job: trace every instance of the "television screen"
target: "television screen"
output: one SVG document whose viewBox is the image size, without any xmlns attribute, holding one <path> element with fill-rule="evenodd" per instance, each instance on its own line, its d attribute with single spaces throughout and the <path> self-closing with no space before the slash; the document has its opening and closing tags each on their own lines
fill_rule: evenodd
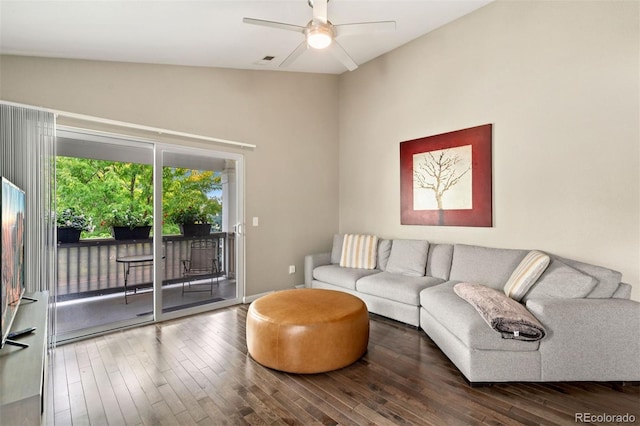
<svg viewBox="0 0 640 426">
<path fill-rule="evenodd" d="M 4 177 L 1 179 L 0 224 L 0 292 L 1 300 L 0 307 L 1 311 L 0 318 L 0 334 L 2 338 L 0 347 L 4 346 L 7 337 L 24 291 L 24 235 L 25 193 Z"/>
</svg>

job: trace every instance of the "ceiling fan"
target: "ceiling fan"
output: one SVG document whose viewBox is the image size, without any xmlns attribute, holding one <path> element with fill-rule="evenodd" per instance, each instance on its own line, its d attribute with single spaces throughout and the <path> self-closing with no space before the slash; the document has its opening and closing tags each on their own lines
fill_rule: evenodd
<svg viewBox="0 0 640 426">
<path fill-rule="evenodd" d="M 338 42 L 335 38 L 347 35 L 354 35 L 384 31 L 395 31 L 396 21 L 367 22 L 335 25 L 328 20 L 327 6 L 328 0 L 307 0 L 309 5 L 313 10 L 313 17 L 305 26 L 243 17 L 243 23 L 269 27 L 301 33 L 306 37 L 287 58 L 281 63 L 279 67 L 287 67 L 309 48 L 318 49 L 328 49 L 350 72 L 359 67 Z"/>
</svg>

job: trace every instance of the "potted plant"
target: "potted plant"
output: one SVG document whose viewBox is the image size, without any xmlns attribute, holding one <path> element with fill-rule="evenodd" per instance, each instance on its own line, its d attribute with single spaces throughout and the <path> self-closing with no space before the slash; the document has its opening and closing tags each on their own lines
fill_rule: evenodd
<svg viewBox="0 0 640 426">
<path fill-rule="evenodd" d="M 208 214 L 202 209 L 192 205 L 191 205 L 183 209 L 178 209 L 172 212 L 168 216 L 168 220 L 180 226 L 181 233 L 185 236 L 205 236 L 211 233 L 211 224 L 208 219 Z"/>
<path fill-rule="evenodd" d="M 144 212 L 137 212 L 129 209 L 123 210 L 114 209 L 108 221 L 108 223 L 112 228 L 113 237 L 117 240 L 140 239 L 148 239 L 152 226 L 152 216 Z"/>
<path fill-rule="evenodd" d="M 57 237 L 58 243 L 75 243 L 79 241 L 82 231 L 92 232 L 95 228 L 92 218 L 78 211 L 73 207 L 63 209 L 56 213 Z"/>
</svg>

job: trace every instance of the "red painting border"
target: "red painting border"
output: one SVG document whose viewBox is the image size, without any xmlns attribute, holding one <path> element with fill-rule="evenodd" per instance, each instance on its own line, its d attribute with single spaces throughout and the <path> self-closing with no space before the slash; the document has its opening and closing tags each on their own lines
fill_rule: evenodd
<svg viewBox="0 0 640 426">
<path fill-rule="evenodd" d="M 480 126 L 407 141 L 400 143 L 401 216 L 401 224 L 407 225 L 465 226 L 478 227 L 492 227 L 492 123 Z M 472 209 L 458 210 L 413 210 L 413 156 L 416 154 L 455 147 L 471 145 L 472 149 Z"/>
</svg>

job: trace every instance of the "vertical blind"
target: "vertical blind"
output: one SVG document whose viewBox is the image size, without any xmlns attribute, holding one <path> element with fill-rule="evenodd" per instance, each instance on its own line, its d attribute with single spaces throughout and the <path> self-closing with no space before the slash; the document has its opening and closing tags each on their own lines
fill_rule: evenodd
<svg viewBox="0 0 640 426">
<path fill-rule="evenodd" d="M 25 230 L 25 286 L 27 292 L 50 290 L 55 292 L 56 266 L 55 222 L 52 217 L 55 210 L 55 115 L 50 112 L 0 103 L 0 174 L 8 179 L 25 191 L 26 199 Z"/>
</svg>

